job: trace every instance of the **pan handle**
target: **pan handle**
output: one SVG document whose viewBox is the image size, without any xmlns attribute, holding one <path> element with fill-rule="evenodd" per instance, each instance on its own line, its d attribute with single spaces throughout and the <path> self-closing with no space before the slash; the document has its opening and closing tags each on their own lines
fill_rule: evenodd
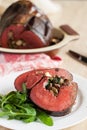
<svg viewBox="0 0 87 130">
<path fill-rule="evenodd" d="M 61 29 L 68 35 L 80 35 L 73 29 L 71 29 L 73 28 L 68 25 L 61 25 L 60 28 Z"/>
<path fill-rule="evenodd" d="M 63 25 L 59 26 L 59 31 L 62 32 L 60 33 L 64 35 L 63 39 L 61 40 L 62 41 L 57 44 L 56 45 L 57 48 L 59 48 L 65 45 L 66 45 L 72 41 L 75 40 L 79 39 L 80 35 L 73 29 L 68 25 Z"/>
</svg>

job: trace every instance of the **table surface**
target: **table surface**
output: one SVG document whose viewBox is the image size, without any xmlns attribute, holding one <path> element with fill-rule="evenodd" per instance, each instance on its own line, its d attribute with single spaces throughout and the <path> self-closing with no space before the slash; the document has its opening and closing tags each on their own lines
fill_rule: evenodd
<svg viewBox="0 0 87 130">
<path fill-rule="evenodd" d="M 87 1 L 71 0 L 52 0 L 53 3 L 57 3 L 55 4 L 58 5 L 59 10 L 57 12 L 53 12 L 51 11 L 50 15 L 49 13 L 49 18 L 50 18 L 54 26 L 57 27 L 64 24 L 68 24 L 69 25 L 77 31 L 80 35 L 80 36 L 79 40 L 73 41 L 69 43 L 65 46 L 60 49 L 57 54 L 58 55 L 63 58 L 63 62 L 61 66 L 61 67 L 65 68 L 72 72 L 80 75 L 86 78 L 87 78 L 87 65 L 85 64 L 83 64 L 70 57 L 67 53 L 69 49 L 71 49 L 86 56 L 87 56 Z M 69 128 L 63 129 L 66 130 L 87 130 L 87 120 L 84 121 L 76 125 Z M 1 130 L 10 130 L 1 126 L 0 129 Z M 4 7 L 0 8 L 0 12 L 3 12 L 3 8 Z"/>
</svg>

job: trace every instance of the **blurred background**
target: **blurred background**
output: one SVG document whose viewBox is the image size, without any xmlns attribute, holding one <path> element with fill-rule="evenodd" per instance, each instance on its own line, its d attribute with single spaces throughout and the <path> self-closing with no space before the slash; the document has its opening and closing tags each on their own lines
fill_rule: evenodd
<svg viewBox="0 0 87 130">
<path fill-rule="evenodd" d="M 52 9 L 52 7 L 54 8 L 54 10 L 56 10 L 56 8 L 53 7 L 53 4 L 55 0 L 46 0 L 46 2 L 44 2 L 43 0 L 29 0 L 34 3 L 36 5 L 46 11 L 49 12 L 49 8 L 51 12 L 53 11 L 51 9 Z M 5 0 L 3 1 L 3 0 L 0 0 L 0 5 L 4 6 L 4 7 L 8 7 L 10 3 L 10 4 L 18 0 Z M 46 8 L 46 9 L 43 8 Z M 47 9 L 47 10 L 46 9 Z"/>
</svg>

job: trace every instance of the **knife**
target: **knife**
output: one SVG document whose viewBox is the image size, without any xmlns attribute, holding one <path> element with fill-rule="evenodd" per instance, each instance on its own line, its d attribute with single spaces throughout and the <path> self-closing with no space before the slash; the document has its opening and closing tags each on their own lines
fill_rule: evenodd
<svg viewBox="0 0 87 130">
<path fill-rule="evenodd" d="M 86 63 L 87 63 L 87 57 L 80 54 L 71 50 L 69 50 L 69 53 L 71 56 L 79 61 Z"/>
</svg>

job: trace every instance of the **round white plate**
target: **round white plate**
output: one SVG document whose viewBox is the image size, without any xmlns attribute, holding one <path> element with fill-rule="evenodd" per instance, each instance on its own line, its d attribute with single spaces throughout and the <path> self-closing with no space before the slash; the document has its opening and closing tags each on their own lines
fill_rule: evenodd
<svg viewBox="0 0 87 130">
<path fill-rule="evenodd" d="M 77 99 L 75 105 L 74 105 L 72 110 L 71 113 L 65 116 L 59 117 L 52 117 L 54 121 L 54 126 L 47 126 L 41 123 L 37 122 L 28 123 L 28 124 L 21 122 L 23 121 L 12 120 L 8 120 L 5 118 L 0 118 L 0 125 L 5 126 L 5 127 L 17 130 L 26 130 L 24 129 L 29 130 L 37 130 L 35 129 L 41 130 L 39 129 L 44 130 L 57 130 L 69 127 L 74 125 L 78 123 L 79 123 L 87 118 L 87 79 L 84 79 L 84 78 L 74 74 L 73 73 L 74 77 L 74 81 L 76 81 L 77 82 L 79 87 Z M 9 75 L 3 76 L 5 77 L 0 77 L 0 94 L 5 94 L 9 92 L 10 91 L 15 90 L 14 85 L 14 81 L 17 76 L 21 73 L 23 73 L 23 70 L 22 72 L 14 73 L 13 73 Z"/>
</svg>

